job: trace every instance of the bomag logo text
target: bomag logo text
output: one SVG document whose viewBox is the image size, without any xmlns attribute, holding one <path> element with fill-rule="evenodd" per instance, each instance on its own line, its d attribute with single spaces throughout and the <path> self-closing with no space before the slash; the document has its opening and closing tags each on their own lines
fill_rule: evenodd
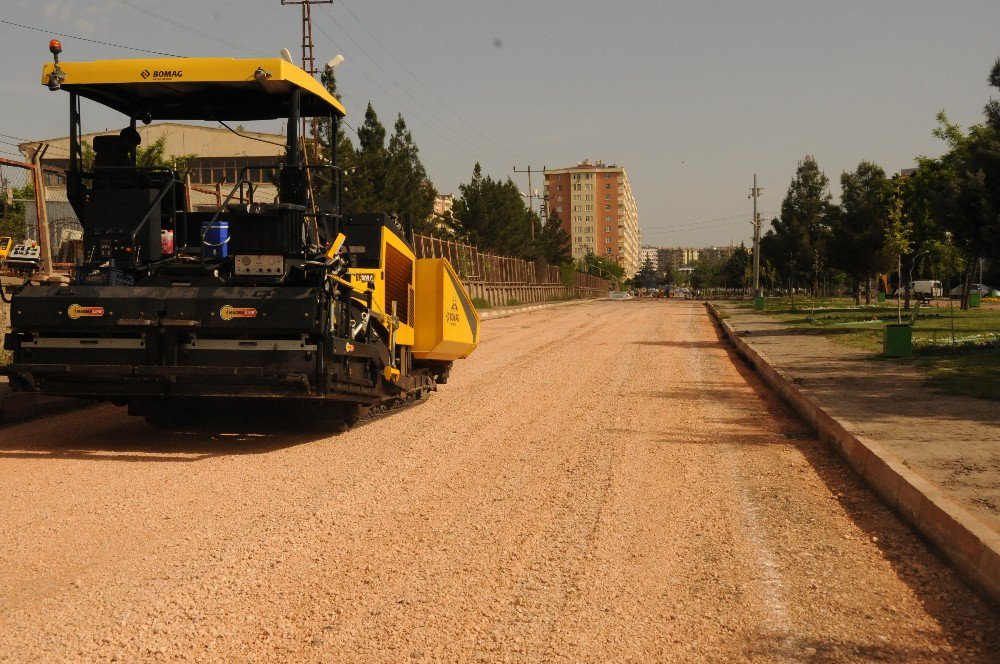
<svg viewBox="0 0 1000 664">
<path fill-rule="evenodd" d="M 151 78 L 155 80 L 172 79 L 183 77 L 183 70 L 151 70 L 146 69 L 141 72 L 140 75 L 145 81 Z"/>
</svg>

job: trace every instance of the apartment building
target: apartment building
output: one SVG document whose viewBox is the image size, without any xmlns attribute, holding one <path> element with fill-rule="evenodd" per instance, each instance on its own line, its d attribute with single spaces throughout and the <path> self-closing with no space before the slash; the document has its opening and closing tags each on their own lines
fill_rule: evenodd
<svg viewBox="0 0 1000 664">
<path fill-rule="evenodd" d="M 647 260 L 650 262 L 653 268 L 659 271 L 659 248 L 649 245 L 643 245 L 640 249 L 640 269 L 644 266 Z"/>
<path fill-rule="evenodd" d="M 545 170 L 545 194 L 548 199 L 549 210 L 558 213 L 564 229 L 571 239 L 572 257 L 577 260 L 585 256 L 588 251 L 616 260 L 624 269 L 627 276 L 633 276 L 642 267 L 637 207 L 625 169 L 614 164 L 594 163 L 585 160 L 574 167 Z"/>
<path fill-rule="evenodd" d="M 699 250 L 695 248 L 671 247 L 658 248 L 659 264 L 659 269 L 663 271 L 676 270 L 692 265 L 699 259 Z"/>
</svg>

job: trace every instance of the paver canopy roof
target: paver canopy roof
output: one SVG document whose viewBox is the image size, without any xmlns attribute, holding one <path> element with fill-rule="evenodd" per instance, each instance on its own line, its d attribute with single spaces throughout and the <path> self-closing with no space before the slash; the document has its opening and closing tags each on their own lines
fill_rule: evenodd
<svg viewBox="0 0 1000 664">
<path fill-rule="evenodd" d="M 165 58 L 154 59 L 105 60 L 89 62 L 60 62 L 59 66 L 66 75 L 61 87 L 133 117 L 148 112 L 153 120 L 262 120 L 288 117 L 290 113 L 290 94 L 295 87 L 301 89 L 301 115 L 305 117 L 347 114 L 344 107 L 314 78 L 298 67 L 279 58 L 244 59 L 222 58 Z M 47 85 L 55 64 L 49 63 L 43 68 L 42 83 Z"/>
</svg>

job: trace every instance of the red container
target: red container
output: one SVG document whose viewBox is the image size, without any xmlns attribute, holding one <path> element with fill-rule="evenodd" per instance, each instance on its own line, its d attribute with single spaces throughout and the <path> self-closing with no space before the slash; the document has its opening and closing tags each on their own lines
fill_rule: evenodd
<svg viewBox="0 0 1000 664">
<path fill-rule="evenodd" d="M 164 255 L 172 255 L 174 252 L 174 231 L 165 229 L 161 231 L 161 250 Z"/>
</svg>

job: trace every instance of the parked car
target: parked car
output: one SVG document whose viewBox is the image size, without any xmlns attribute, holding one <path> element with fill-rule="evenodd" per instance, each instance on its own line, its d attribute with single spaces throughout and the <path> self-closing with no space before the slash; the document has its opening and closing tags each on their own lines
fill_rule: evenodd
<svg viewBox="0 0 1000 664">
<path fill-rule="evenodd" d="M 609 298 L 612 300 L 625 300 L 632 299 L 632 295 L 628 292 L 617 291 L 613 291 L 609 293 Z"/>
<path fill-rule="evenodd" d="M 982 296 L 985 297 L 991 296 L 996 297 L 998 292 L 997 289 L 982 284 L 972 283 L 970 289 L 970 294 L 977 293 Z M 960 285 L 948 291 L 951 298 L 956 298 L 961 297 L 962 291 L 962 286 Z"/>
</svg>

